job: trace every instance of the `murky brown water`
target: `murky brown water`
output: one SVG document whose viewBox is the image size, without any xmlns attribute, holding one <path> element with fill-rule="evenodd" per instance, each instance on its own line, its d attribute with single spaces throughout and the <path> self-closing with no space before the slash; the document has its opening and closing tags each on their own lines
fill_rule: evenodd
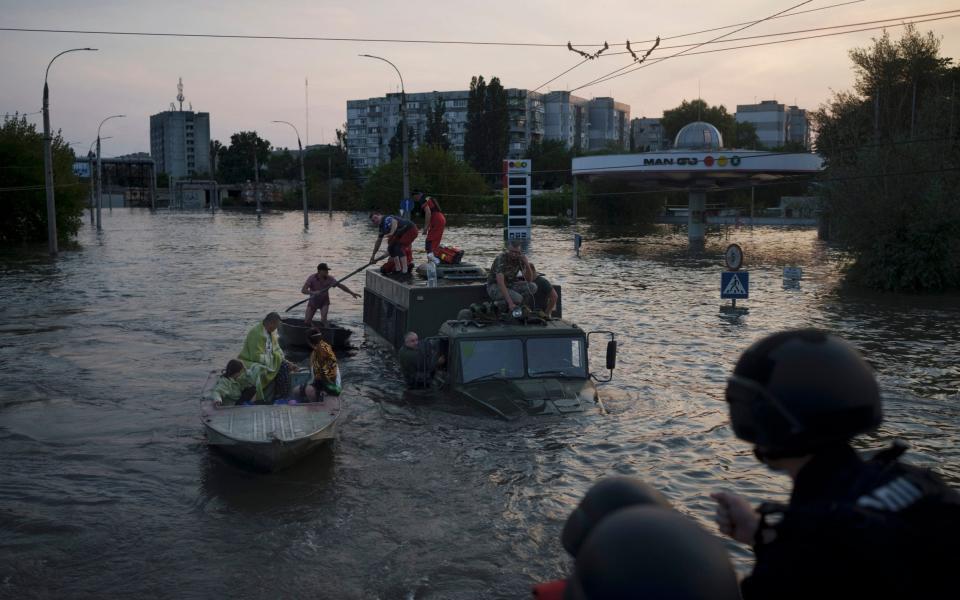
<svg viewBox="0 0 960 600">
<path fill-rule="evenodd" d="M 557 539 L 565 517 L 593 480 L 612 473 L 638 475 L 659 487 L 682 509 L 707 524 L 713 511 L 708 492 L 727 486 L 757 499 L 781 496 L 789 482 L 761 468 L 728 430 L 722 392 L 724 379 L 742 348 L 764 334 L 787 327 L 818 326 L 838 332 L 859 346 L 878 370 L 886 400 L 886 424 L 863 443 L 874 446 L 899 436 L 912 442 L 914 461 L 936 467 L 956 486 L 960 479 L 960 305 L 956 298 L 927 299 L 839 294 L 837 269 L 844 258 L 817 241 L 812 230 L 732 230 L 709 239 L 704 256 L 688 255 L 683 232 L 641 236 L 580 228 L 586 239 L 581 259 L 574 257 L 570 227 L 535 227 L 531 258 L 564 289 L 565 315 L 585 328 L 617 330 L 621 345 L 616 378 L 605 389 L 611 414 L 503 422 L 404 404 L 391 354 L 362 335 L 360 302 L 334 291 L 332 315 L 357 331 L 358 350 L 340 361 L 347 384 L 347 416 L 335 445 L 280 475 L 250 474 L 206 449 L 199 419 L 198 394 L 208 373 L 236 353 L 249 324 L 298 300 L 301 283 L 321 259 L 342 275 L 368 259 L 374 238 L 362 214 L 313 215 L 311 232 L 302 232 L 298 213 L 264 215 L 177 213 L 117 210 L 106 214 L 103 235 L 82 229 L 79 249 L 57 259 L 0 256 L 0 596 L 17 598 L 106 597 L 201 598 L 523 598 L 532 582 L 563 575 L 569 566 Z M 750 315 L 735 319 L 718 313 L 721 251 L 730 240 L 743 245 L 751 274 Z M 497 221 L 452 220 L 446 237 L 486 267 L 502 239 Z M 784 290 L 780 272 L 787 264 L 805 269 L 801 289 Z M 729 544 L 740 568 L 749 568 L 750 552 Z M 347 283 L 362 288 L 361 276 Z"/>
</svg>

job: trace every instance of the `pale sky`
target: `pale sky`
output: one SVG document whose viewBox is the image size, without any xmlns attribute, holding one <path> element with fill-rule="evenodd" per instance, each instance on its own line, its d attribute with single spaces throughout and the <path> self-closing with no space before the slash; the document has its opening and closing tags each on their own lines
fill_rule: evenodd
<svg viewBox="0 0 960 600">
<path fill-rule="evenodd" d="M 167 109 L 175 100 L 177 79 L 182 76 L 187 102 L 211 115 L 211 138 L 228 143 L 231 132 L 255 130 L 278 147 L 297 147 L 291 128 L 269 123 L 275 119 L 292 121 L 311 144 L 334 141 L 334 130 L 346 120 L 346 100 L 379 96 L 399 89 L 396 73 L 385 63 L 356 56 L 361 53 L 379 54 L 393 61 L 402 71 L 407 92 L 466 89 L 471 75 L 499 76 L 505 87 L 533 89 L 581 60 L 565 48 L 409 44 L 374 42 L 257 40 L 141 37 L 0 31 L 0 113 L 39 111 L 46 63 L 60 50 L 91 45 L 100 51 L 67 54 L 55 61 L 50 74 L 52 124 L 83 154 L 95 138 L 97 126 L 105 116 L 122 113 L 128 118 L 112 120 L 103 127 L 104 156 L 149 150 L 149 115 Z M 564 0 L 411 0 L 405 1 L 201 0 L 0 0 L 0 27 L 259 35 L 594 44 L 647 40 L 763 18 L 798 4 L 803 0 L 651 1 L 600 0 L 572 2 Z M 654 116 L 698 95 L 733 112 L 737 104 L 772 99 L 814 110 L 836 90 L 850 89 L 854 80 L 847 50 L 868 44 L 878 30 L 810 40 L 671 59 L 613 80 L 574 92 L 582 97 L 611 96 L 631 106 L 631 117 Z M 760 23 L 730 38 L 808 29 L 960 9 L 960 3 L 937 0 L 867 0 L 856 4 Z M 539 91 L 570 89 L 631 62 L 626 55 L 592 60 Z M 959 18 L 918 24 L 922 32 L 931 30 L 941 37 L 944 56 L 960 58 L 960 22 Z M 665 46 L 706 41 L 730 30 L 664 41 L 652 58 L 678 52 Z M 828 6 L 845 0 L 814 0 L 796 11 Z M 305 121 L 305 78 L 309 79 L 309 135 Z M 636 43 L 635 50 L 646 51 L 650 43 Z M 898 38 L 903 28 L 893 27 L 890 34 Z M 40 114 L 27 117 L 40 125 Z"/>
</svg>

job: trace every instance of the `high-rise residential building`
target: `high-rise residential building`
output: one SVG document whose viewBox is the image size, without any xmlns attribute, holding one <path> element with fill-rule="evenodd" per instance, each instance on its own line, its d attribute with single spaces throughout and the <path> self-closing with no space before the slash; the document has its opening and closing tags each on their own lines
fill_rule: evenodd
<svg viewBox="0 0 960 600">
<path fill-rule="evenodd" d="M 590 100 L 588 104 L 589 120 L 589 150 L 600 150 L 613 147 L 624 150 L 629 149 L 630 106 L 616 101 L 609 97 L 599 97 Z"/>
<path fill-rule="evenodd" d="M 589 148 L 589 121 L 588 100 L 573 95 L 566 91 L 555 91 L 543 95 L 544 111 L 544 139 L 562 141 L 566 148 L 580 150 Z"/>
<path fill-rule="evenodd" d="M 793 142 L 801 144 L 808 149 L 810 148 L 810 125 L 806 110 L 798 108 L 797 106 L 787 106 L 787 140 Z"/>
<path fill-rule="evenodd" d="M 755 125 L 760 144 L 768 148 L 783 146 L 787 141 L 801 143 L 807 148 L 810 144 L 809 122 L 806 111 L 795 106 L 786 106 L 774 100 L 763 100 L 759 104 L 737 105 L 735 117 L 738 122 L 749 122 Z"/>
<path fill-rule="evenodd" d="M 631 120 L 631 133 L 633 146 L 632 150 L 637 151 L 659 151 L 667 149 L 671 146 L 671 141 L 665 138 L 664 130 L 660 118 L 635 118 Z"/>
<path fill-rule="evenodd" d="M 401 94 L 392 93 L 382 97 L 347 101 L 347 150 L 352 166 L 362 172 L 390 161 L 390 142 L 399 131 Z M 434 109 L 438 101 L 442 103 L 448 130 L 447 137 L 451 151 L 462 161 L 467 123 L 467 109 L 469 90 L 411 93 L 406 94 L 408 128 L 412 130 L 411 148 L 415 147 L 425 138 L 428 112 Z M 522 158 L 530 143 L 544 139 L 544 107 L 542 95 L 521 89 L 507 88 L 509 138 L 508 158 Z"/>
<path fill-rule="evenodd" d="M 210 122 L 209 113 L 178 110 L 172 110 L 150 115 L 150 141 L 151 155 L 155 160 L 157 173 L 164 173 L 173 178 L 191 177 L 198 174 L 211 174 L 210 155 Z"/>
<path fill-rule="evenodd" d="M 544 108 L 543 95 L 523 89 L 506 88 L 508 111 L 509 134 L 508 153 L 507 158 L 523 158 L 532 143 L 541 142 L 544 137 Z"/>
</svg>

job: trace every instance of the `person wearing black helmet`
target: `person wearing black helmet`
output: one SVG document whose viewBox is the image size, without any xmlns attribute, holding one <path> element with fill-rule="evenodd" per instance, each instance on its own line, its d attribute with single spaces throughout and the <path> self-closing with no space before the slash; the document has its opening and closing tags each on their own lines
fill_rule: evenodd
<svg viewBox="0 0 960 600">
<path fill-rule="evenodd" d="M 673 510 L 669 502 L 659 491 L 639 480 L 627 477 L 612 477 L 600 481 L 591 488 L 568 518 L 561 534 L 562 545 L 575 560 L 573 572 L 569 578 L 533 586 L 533 597 L 539 600 L 595 600 L 649 598 L 668 598 L 678 600 L 738 600 L 739 592 L 735 572 L 721 543 L 688 518 Z"/>
<path fill-rule="evenodd" d="M 756 509 L 743 497 L 726 491 L 712 494 L 717 503 L 717 521 L 721 532 L 753 547 L 756 559 L 753 572 L 741 582 L 743 598 L 908 598 L 935 597 L 954 585 L 952 571 L 960 561 L 960 495 L 930 472 L 897 461 L 906 447 L 895 445 L 870 459 L 862 458 L 849 443 L 854 436 L 876 429 L 882 421 L 881 400 L 877 382 L 869 365 L 850 344 L 837 337 L 814 329 L 780 332 L 756 342 L 741 355 L 725 390 L 734 435 L 753 444 L 756 457 L 770 468 L 788 474 L 794 482 L 788 505 L 764 503 Z"/>
</svg>

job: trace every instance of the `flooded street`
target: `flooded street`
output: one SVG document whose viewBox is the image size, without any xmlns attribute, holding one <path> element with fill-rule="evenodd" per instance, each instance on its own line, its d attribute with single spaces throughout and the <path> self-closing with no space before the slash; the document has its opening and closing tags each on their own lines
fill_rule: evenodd
<svg viewBox="0 0 960 600">
<path fill-rule="evenodd" d="M 100 236 L 85 223 L 79 235 L 80 248 L 57 258 L 0 256 L 0 575 L 0 597 L 301 598 L 524 598 L 531 583 L 564 575 L 569 564 L 558 537 L 566 516 L 592 482 L 611 473 L 637 476 L 657 486 L 681 509 L 713 529 L 710 491 L 732 488 L 756 500 L 782 498 L 790 482 L 760 466 L 727 426 L 723 384 L 741 350 L 764 334 L 791 327 L 812 326 L 831 330 L 857 345 L 877 370 L 885 398 L 885 422 L 878 433 L 862 438 L 867 448 L 901 437 L 911 443 L 910 461 L 934 467 L 954 486 L 960 485 L 960 301 L 955 297 L 920 298 L 842 293 L 838 290 L 843 255 L 818 241 L 814 230 L 738 229 L 711 232 L 704 255 L 687 253 L 685 231 L 641 235 L 579 227 L 585 239 L 580 259 L 573 254 L 573 227 L 534 226 L 530 257 L 551 280 L 563 286 L 564 316 L 586 330 L 613 329 L 621 343 L 614 380 L 602 388 L 610 415 L 592 411 L 571 417 L 501 421 L 406 403 L 393 355 L 362 332 L 362 301 L 333 290 L 331 318 L 353 329 L 357 349 L 341 357 L 346 415 L 335 443 L 289 470 L 271 476 L 246 471 L 206 448 L 198 400 L 206 378 L 237 353 L 252 323 L 303 298 L 298 289 L 322 260 L 336 277 L 357 268 L 369 258 L 376 236 L 362 213 L 312 214 L 310 232 L 302 232 L 302 214 L 185 213 L 117 209 L 105 214 Z M 488 268 L 503 239 L 500 221 L 451 217 L 444 241 L 466 249 L 466 260 Z M 723 249 L 732 241 L 743 246 L 751 285 L 748 316 L 720 315 L 719 283 Z M 804 279 L 798 289 L 783 289 L 782 267 L 802 266 Z M 750 551 L 728 543 L 739 569 L 750 568 Z M 359 293 L 362 275 L 346 282 Z"/>
</svg>

